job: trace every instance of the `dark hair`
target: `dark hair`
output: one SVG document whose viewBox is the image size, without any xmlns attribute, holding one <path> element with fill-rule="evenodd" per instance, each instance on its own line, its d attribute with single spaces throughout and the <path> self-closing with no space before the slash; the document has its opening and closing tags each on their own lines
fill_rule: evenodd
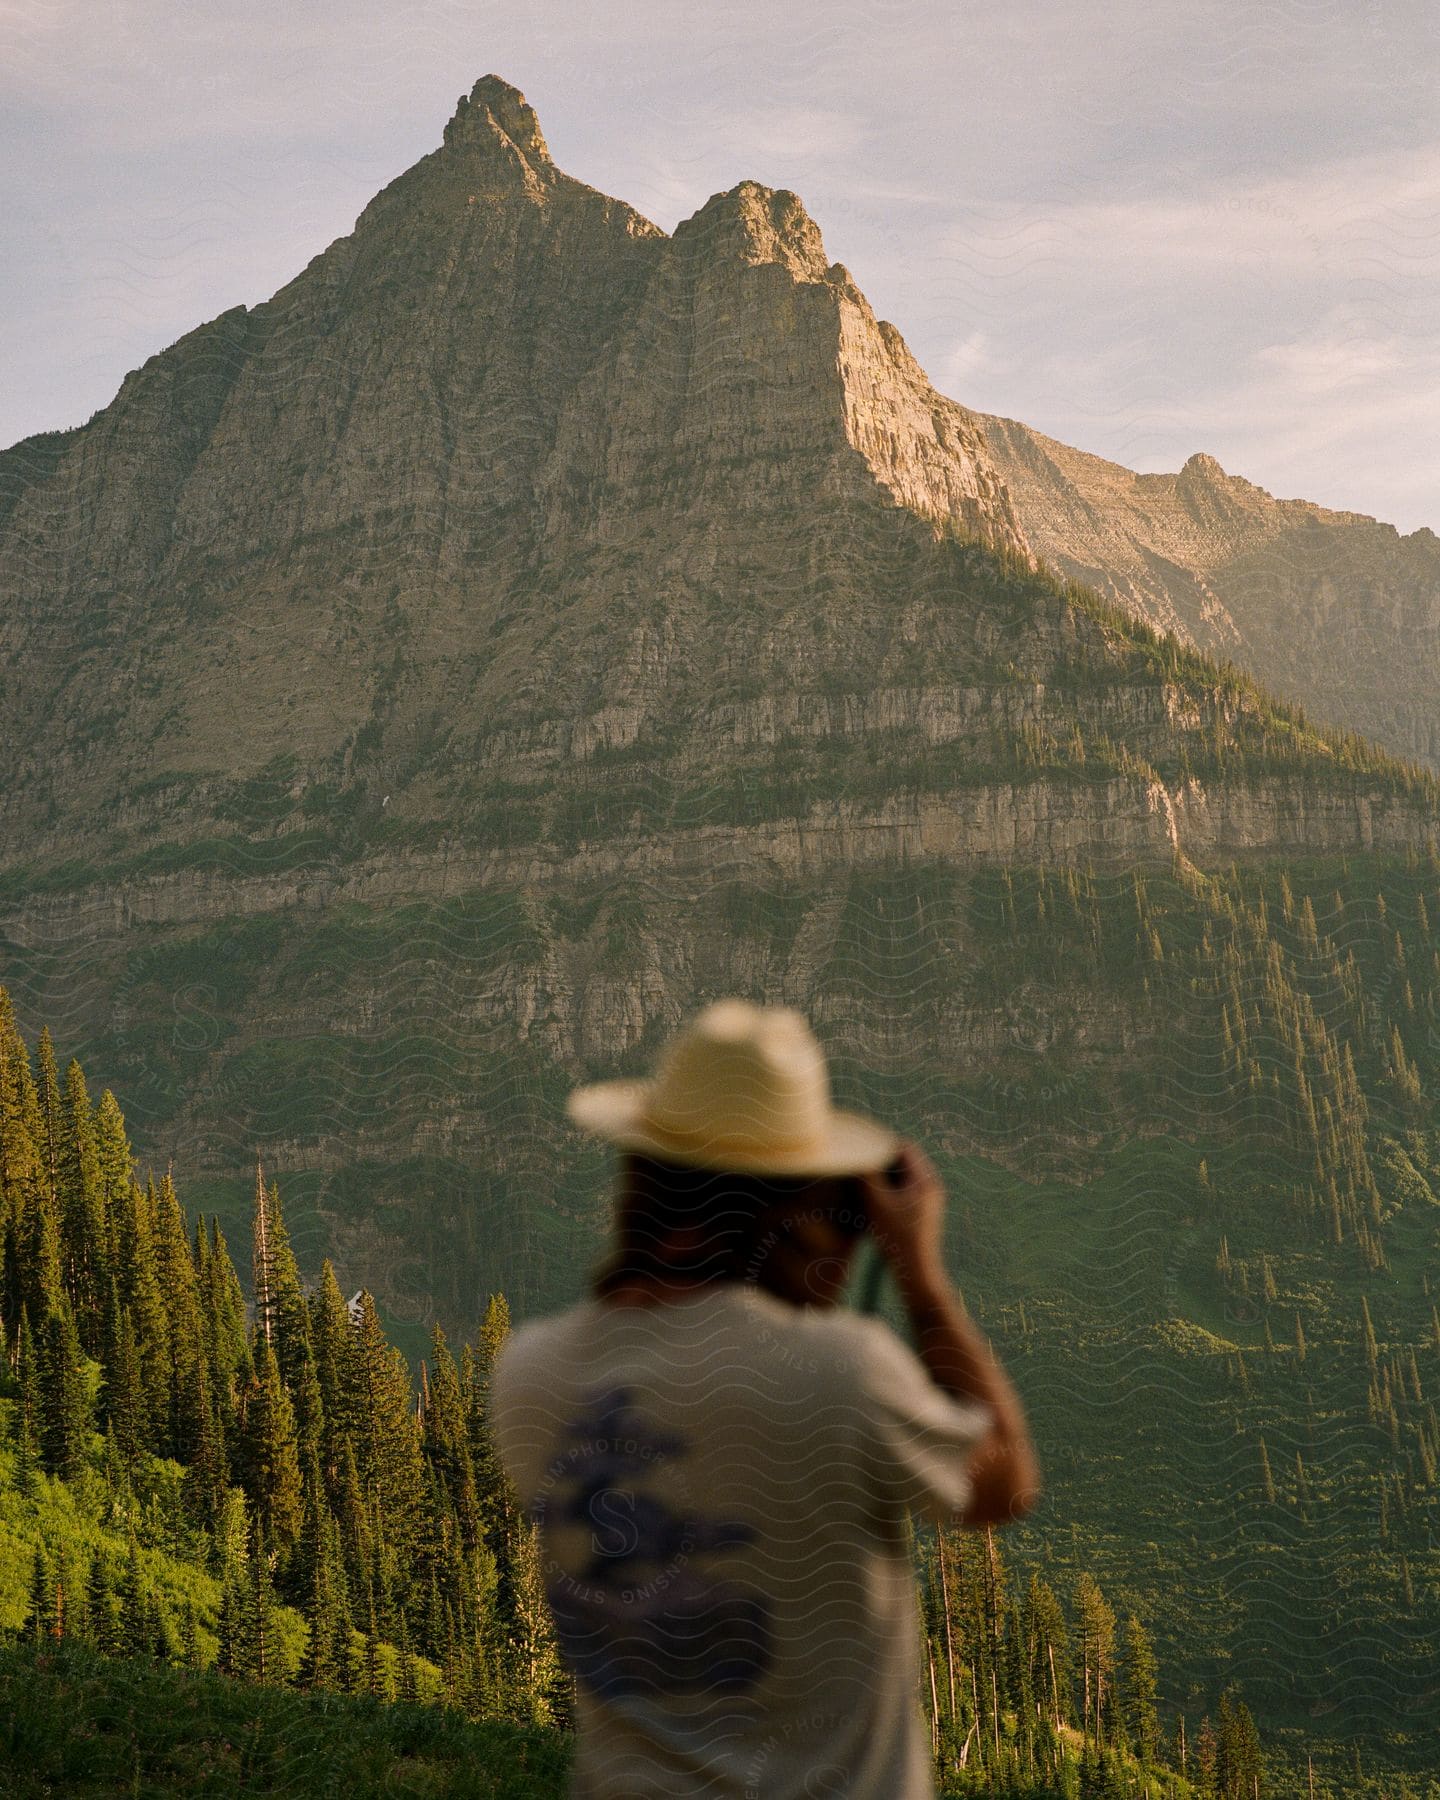
<svg viewBox="0 0 1440 1800">
<path fill-rule="evenodd" d="M 857 1177 L 752 1175 L 667 1162 L 634 1152 L 623 1154 L 614 1247 L 595 1273 L 591 1291 L 601 1300 L 629 1280 L 650 1278 L 695 1283 L 733 1281 L 767 1287 L 771 1259 L 765 1253 L 784 1230 L 785 1217 L 813 1204 L 846 1234 L 858 1237 L 867 1226 L 863 1191 Z M 675 1245 L 676 1237 L 698 1232 L 689 1244 Z"/>
</svg>

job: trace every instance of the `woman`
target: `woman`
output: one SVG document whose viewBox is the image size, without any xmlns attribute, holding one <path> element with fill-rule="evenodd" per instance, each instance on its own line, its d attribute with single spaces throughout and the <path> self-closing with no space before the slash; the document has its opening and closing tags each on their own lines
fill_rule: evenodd
<svg viewBox="0 0 1440 1800">
<path fill-rule="evenodd" d="M 941 1260 L 942 1186 L 929 1159 L 874 1120 L 831 1106 L 825 1057 L 800 1013 L 727 999 L 709 1007 L 667 1048 L 653 1080 L 594 1083 L 570 1095 L 570 1117 L 625 1150 L 615 1247 L 586 1302 L 514 1333 L 495 1371 L 493 1419 L 504 1466 L 541 1533 L 548 1595 L 563 1653 L 577 1681 L 577 1744 L 572 1793 L 587 1800 L 850 1796 L 854 1800 L 919 1800 L 934 1794 L 928 1744 L 917 1706 L 917 1622 L 906 1513 L 972 1526 L 1004 1524 L 1030 1511 L 1040 1491 L 1036 1463 L 1017 1396 L 950 1287 Z M 837 1307 L 860 1236 L 869 1235 L 887 1260 L 910 1320 L 918 1356 L 884 1324 Z"/>
</svg>

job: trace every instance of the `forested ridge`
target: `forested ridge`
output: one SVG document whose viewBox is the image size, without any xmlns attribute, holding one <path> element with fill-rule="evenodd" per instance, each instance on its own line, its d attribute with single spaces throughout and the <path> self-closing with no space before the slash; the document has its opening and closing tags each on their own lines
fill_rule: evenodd
<svg viewBox="0 0 1440 1800">
<path fill-rule="evenodd" d="M 510 1325 L 505 1298 L 492 1296 L 476 1337 L 456 1353 L 436 1326 L 416 1385 L 367 1291 L 346 1299 L 328 1260 L 307 1289 L 290 1244 L 278 1190 L 256 1170 L 248 1300 L 219 1223 L 186 1217 L 169 1174 L 140 1182 L 121 1110 L 108 1088 L 95 1103 L 77 1060 L 61 1072 L 48 1030 L 30 1053 L 0 988 L 0 1222 L 3 1226 L 3 1447 L 0 1453 L 0 1630 L 49 1659 L 62 1643 L 258 1684 L 444 1707 L 471 1720 L 566 1735 L 572 1721 L 571 1688 L 551 1635 L 539 1542 L 500 1469 L 487 1421 L 490 1373 Z M 941 1530 L 915 1544 L 923 1626 L 922 1695 L 946 1791 L 1020 1796 L 1251 1796 L 1264 1792 L 1256 1723 L 1233 1684 L 1217 1694 L 1213 1713 L 1187 1718 L 1166 1707 L 1150 1635 L 1135 1615 L 1119 1620 L 1089 1573 L 1061 1592 L 1038 1572 L 1012 1574 L 996 1534 Z M 4 1678 L 21 1689 L 14 1652 Z"/>
</svg>

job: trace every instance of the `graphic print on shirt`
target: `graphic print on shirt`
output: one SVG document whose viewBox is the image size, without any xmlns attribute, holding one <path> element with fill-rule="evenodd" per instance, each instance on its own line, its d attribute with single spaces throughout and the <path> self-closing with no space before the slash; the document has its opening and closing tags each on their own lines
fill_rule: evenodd
<svg viewBox="0 0 1440 1800">
<path fill-rule="evenodd" d="M 543 1491 L 531 1502 L 530 1516 L 544 1531 L 549 1565 L 545 1587 L 562 1647 L 578 1680 L 604 1700 L 694 1691 L 742 1693 L 753 1687 L 771 1663 L 770 1613 L 763 1594 L 694 1567 L 692 1560 L 752 1543 L 757 1533 L 749 1523 L 706 1516 L 687 1506 L 679 1511 L 654 1490 L 660 1470 L 682 1468 L 690 1447 L 686 1437 L 658 1428 L 636 1407 L 632 1388 L 593 1389 L 557 1439 Z"/>
</svg>

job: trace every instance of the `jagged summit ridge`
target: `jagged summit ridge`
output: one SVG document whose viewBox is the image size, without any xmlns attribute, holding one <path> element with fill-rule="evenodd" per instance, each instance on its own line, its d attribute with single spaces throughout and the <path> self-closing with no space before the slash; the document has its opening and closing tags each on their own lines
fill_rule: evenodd
<svg viewBox="0 0 1440 1800">
<path fill-rule="evenodd" d="M 675 242 L 701 246 L 708 255 L 732 255 L 745 264 L 775 263 L 785 268 L 799 281 L 825 281 L 830 271 L 820 230 L 797 195 L 789 190 L 773 190 L 754 180 L 745 180 L 728 190 L 716 194 L 676 228 Z"/>
<path fill-rule="evenodd" d="M 533 168 L 554 171 L 554 165 L 535 112 L 519 89 L 492 73 L 478 79 L 468 95 L 459 96 L 455 112 L 444 129 L 443 142 L 448 147 L 479 146 L 488 150 L 498 137 Z"/>
</svg>

